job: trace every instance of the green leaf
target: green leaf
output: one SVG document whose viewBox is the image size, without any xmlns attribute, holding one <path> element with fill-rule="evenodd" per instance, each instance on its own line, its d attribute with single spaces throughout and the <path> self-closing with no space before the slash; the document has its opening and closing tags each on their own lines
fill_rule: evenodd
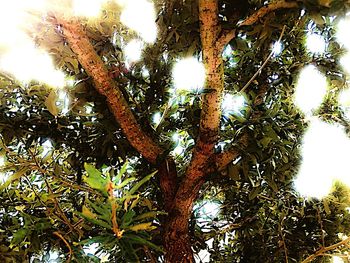
<svg viewBox="0 0 350 263">
<path fill-rule="evenodd" d="M 55 91 L 53 90 L 52 90 L 47 98 L 46 97 L 45 104 L 49 112 L 54 116 L 58 116 L 59 111 L 57 106 L 56 103 L 57 99 L 57 95 Z"/>
<path fill-rule="evenodd" d="M 128 178 L 123 181 L 119 184 L 115 186 L 115 189 L 120 189 L 122 188 L 131 182 L 137 179 L 135 177 L 131 177 L 129 178 Z"/>
<path fill-rule="evenodd" d="M 101 220 L 93 218 L 89 216 L 87 216 L 80 212 L 76 211 L 74 212 L 77 214 L 88 221 L 96 225 L 103 227 L 103 228 L 112 229 L 112 225 Z"/>
<path fill-rule="evenodd" d="M 249 200 L 251 200 L 255 199 L 260 192 L 261 191 L 260 187 L 254 187 L 253 189 L 249 194 Z"/>
<path fill-rule="evenodd" d="M 11 241 L 10 248 L 12 248 L 17 245 L 21 243 L 23 240 L 24 242 L 24 240 L 28 233 L 28 230 L 24 228 L 17 230 L 13 235 L 13 237 Z"/>
<path fill-rule="evenodd" d="M 107 185 L 109 181 L 109 178 L 103 178 L 103 176 L 100 171 L 96 169 L 93 165 L 85 163 L 84 162 L 84 167 L 87 173 L 88 173 L 88 177 L 84 176 L 83 179 L 91 188 L 101 191 L 104 195 L 108 196 L 107 189 Z"/>
<path fill-rule="evenodd" d="M 1 186 L 0 184 L 0 191 L 1 191 L 9 186 L 11 182 L 18 179 L 26 173 L 29 169 L 26 167 L 21 168 L 19 171 L 18 171 L 10 176 Z"/>
<path fill-rule="evenodd" d="M 152 225 L 152 222 L 148 222 L 146 223 L 142 223 L 128 227 L 127 229 L 133 231 L 137 232 L 138 231 L 150 231 L 156 229 L 157 227 Z"/>
<path fill-rule="evenodd" d="M 154 171 L 154 172 L 146 176 L 134 185 L 129 192 L 130 196 L 131 195 L 137 191 L 140 187 L 154 176 L 157 172 L 158 171 Z"/>
<path fill-rule="evenodd" d="M 136 214 L 134 210 L 129 210 L 123 215 L 122 219 L 121 228 L 125 228 L 132 223 L 132 220 L 135 215 Z"/>
<path fill-rule="evenodd" d="M 114 183 L 117 184 L 120 182 L 122 176 L 126 171 L 128 166 L 128 162 L 125 162 L 124 164 L 118 173 L 115 179 L 114 178 Z"/>
<path fill-rule="evenodd" d="M 134 221 L 141 220 L 148 218 L 155 218 L 159 215 L 165 215 L 168 213 L 157 211 L 149 211 L 151 212 L 147 212 L 137 216 L 134 219 Z"/>
<path fill-rule="evenodd" d="M 125 233 L 124 238 L 128 238 L 130 241 L 131 242 L 137 244 L 145 245 L 151 248 L 152 248 L 157 251 L 162 252 L 164 251 L 158 246 L 157 246 L 151 242 L 139 236 L 131 234 L 126 234 Z"/>
</svg>

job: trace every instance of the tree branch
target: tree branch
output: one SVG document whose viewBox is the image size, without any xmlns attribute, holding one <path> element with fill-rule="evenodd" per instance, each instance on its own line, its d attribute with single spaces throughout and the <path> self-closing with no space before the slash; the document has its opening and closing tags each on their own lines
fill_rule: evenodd
<svg viewBox="0 0 350 263">
<path fill-rule="evenodd" d="M 161 148 L 146 134 L 141 129 L 129 107 L 127 102 L 120 91 L 115 85 L 113 80 L 110 76 L 107 69 L 99 56 L 94 49 L 86 33 L 81 24 L 78 20 L 65 20 L 61 18 L 56 18 L 57 23 L 62 25 L 64 34 L 71 48 L 76 55 L 80 63 L 88 74 L 93 80 L 96 90 L 101 94 L 105 96 L 112 112 L 116 120 L 120 125 L 124 133 L 132 146 L 146 159 L 153 164 L 155 164 L 158 156 L 163 152 Z"/>
<path fill-rule="evenodd" d="M 205 173 L 203 168 L 211 155 L 212 155 L 214 146 L 217 140 L 221 113 L 221 103 L 224 86 L 223 77 L 223 60 L 221 54 L 216 47 L 217 38 L 221 30 L 218 18 L 218 0 L 199 0 L 199 7 L 200 31 L 203 55 L 203 60 L 206 70 L 206 81 L 205 88 L 206 92 L 203 97 L 199 135 L 193 152 L 193 156 L 186 175 L 191 182 L 197 181 L 195 179 L 204 176 Z"/>
<path fill-rule="evenodd" d="M 298 7 L 298 3 L 294 1 L 280 0 L 282 1 L 276 1 L 266 5 L 262 7 L 242 21 L 237 24 L 237 27 L 249 26 L 255 24 L 265 16 L 270 13 L 280 9 L 287 9 L 296 8 Z M 218 48 L 222 50 L 235 36 L 235 30 L 232 30 L 228 31 L 223 31 L 220 37 L 217 42 Z"/>
<path fill-rule="evenodd" d="M 307 263 L 312 261 L 317 257 L 322 255 L 326 252 L 334 250 L 349 243 L 350 243 L 350 237 L 347 238 L 337 243 L 327 247 L 323 247 L 318 250 L 313 254 L 306 258 L 302 263 Z"/>
<path fill-rule="evenodd" d="M 247 148 L 248 146 L 248 139 L 249 137 L 247 133 L 244 133 L 238 140 L 238 142 L 239 146 L 234 146 L 230 148 L 226 151 L 217 154 L 213 156 L 213 161 L 217 170 L 221 170 L 223 169 L 230 163 L 234 160 L 241 155 L 242 151 L 241 148 Z"/>
</svg>

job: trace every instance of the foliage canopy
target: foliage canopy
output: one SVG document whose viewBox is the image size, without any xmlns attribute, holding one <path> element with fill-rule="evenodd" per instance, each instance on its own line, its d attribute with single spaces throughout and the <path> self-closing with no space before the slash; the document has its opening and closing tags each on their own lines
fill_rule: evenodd
<svg viewBox="0 0 350 263">
<path fill-rule="evenodd" d="M 184 91 L 173 89 L 172 68 L 180 57 L 199 57 L 203 54 L 197 1 L 159 1 L 155 2 L 157 17 L 158 35 L 155 44 L 145 44 L 140 61 L 126 65 L 128 59 L 123 51 L 125 44 L 138 36 L 120 22 L 121 7 L 112 0 L 105 4 L 98 18 L 79 18 L 92 45 L 113 79 L 116 89 L 120 90 L 143 131 L 165 150 L 154 163 L 143 157 L 131 143 L 116 120 L 112 105 L 96 88 L 96 81 L 84 67 L 71 46 L 60 19 L 72 19 L 47 17 L 35 22 L 35 28 L 30 33 L 37 46 L 48 51 L 52 55 L 56 68 L 64 72 L 70 84 L 58 90 L 35 80 L 24 84 L 5 72 L 0 73 L 0 109 L 1 155 L 4 161 L 0 178 L 0 259 L 6 262 L 47 262 L 54 250 L 60 255 L 57 261 L 98 262 L 105 260 L 112 262 L 154 262 L 163 260 L 163 239 L 164 223 L 167 219 L 166 202 L 160 187 L 159 165 L 169 154 L 175 161 L 177 169 L 177 181 L 181 181 L 186 175 L 195 144 L 200 135 L 200 117 L 204 96 L 211 93 L 211 89 Z M 327 96 L 319 109 L 312 114 L 325 121 L 338 123 L 348 130 L 349 124 L 337 100 L 340 92 L 348 87 L 348 76 L 340 64 L 340 58 L 347 52 L 335 37 L 337 23 L 345 16 L 349 6 L 349 1 L 315 0 L 292 1 L 296 7 L 269 12 L 252 25 L 240 25 L 241 21 L 255 13 L 267 3 L 259 0 L 241 1 L 229 1 L 219 0 L 219 19 L 222 29 L 236 32 L 224 50 L 224 94 L 244 96 L 245 104 L 242 109 L 221 115 L 219 136 L 213 152 L 218 155 L 233 147 L 240 154 L 223 167 L 209 166 L 189 223 L 189 236 L 195 256 L 202 250 L 209 250 L 211 262 L 300 262 L 317 251 L 336 243 L 349 234 L 350 220 L 348 209 L 350 201 L 347 187 L 337 182 L 332 193 L 321 200 L 301 197 L 294 188 L 293 181 L 300 165 L 302 136 L 309 124 L 307 117 L 295 106 L 293 97 L 300 70 L 307 65 L 314 65 L 328 80 Z M 326 50 L 322 53 L 312 53 L 306 47 L 307 36 L 316 33 L 326 40 Z M 220 205 L 219 213 L 203 218 L 202 206 L 213 202 Z M 347 257 L 346 246 L 338 246 L 326 253 Z M 282 52 L 269 57 L 274 44 L 281 37 Z M 246 89 L 241 91 L 264 62 L 268 62 Z M 98 244 L 96 255 L 86 252 L 90 244 Z M 316 262 L 329 262 L 331 256 L 316 257 Z M 324 155 L 336 155 L 332 151 Z"/>
</svg>

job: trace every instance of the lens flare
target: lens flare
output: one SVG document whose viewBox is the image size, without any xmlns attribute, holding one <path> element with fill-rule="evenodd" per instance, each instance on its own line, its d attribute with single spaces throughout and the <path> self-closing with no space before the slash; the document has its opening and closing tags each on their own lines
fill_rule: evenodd
<svg viewBox="0 0 350 263">
<path fill-rule="evenodd" d="M 102 4 L 106 1 L 104 0 L 87 0 L 89 1 L 83 0 L 74 0 L 73 3 L 72 7 L 73 9 L 73 13 L 78 16 L 91 17 L 97 17 L 100 13 Z"/>
<path fill-rule="evenodd" d="M 16 47 L 0 56 L 0 69 L 8 73 L 13 75 L 20 81 L 24 82 L 28 82 L 32 80 L 36 80 L 50 85 L 54 87 L 63 87 L 65 84 L 65 78 L 64 74 L 60 71 L 56 70 L 54 66 L 51 57 L 47 53 L 36 48 L 32 45 L 24 45 Z"/>
<path fill-rule="evenodd" d="M 157 27 L 155 22 L 156 18 L 156 14 L 155 9 L 153 3 L 146 0 L 128 0 L 130 1 L 125 1 L 123 10 L 120 18 L 121 22 L 127 26 L 132 29 L 142 37 L 144 41 L 148 43 L 152 43 L 155 41 L 157 34 Z"/>
<path fill-rule="evenodd" d="M 141 61 L 143 45 L 142 41 L 141 41 L 137 39 L 133 39 L 135 40 L 131 40 L 123 49 L 123 52 L 125 56 L 127 63 L 134 63 L 139 61 L 140 59 Z"/>
<path fill-rule="evenodd" d="M 306 40 L 306 47 L 309 52 L 316 54 L 322 54 L 325 52 L 326 48 L 326 43 L 324 37 L 318 34 L 308 34 Z"/>
<path fill-rule="evenodd" d="M 246 107 L 247 103 L 246 99 L 243 95 L 239 95 L 225 94 L 224 97 L 222 104 L 222 109 L 223 115 L 228 116 L 233 114 L 242 116 L 242 110 Z"/>
<path fill-rule="evenodd" d="M 173 69 L 172 75 L 175 88 L 179 90 L 197 91 L 203 88 L 204 86 L 206 74 L 205 70 L 204 65 L 195 58 L 192 57 L 188 58 L 182 59 L 176 63 Z"/>
<path fill-rule="evenodd" d="M 313 197 L 321 199 L 330 193 L 334 180 L 338 180 L 350 186 L 350 181 L 348 161 L 348 157 L 350 153 L 350 141 L 345 132 L 343 127 L 339 126 L 339 125 L 326 123 L 316 118 L 312 118 L 310 125 L 303 137 L 301 153 L 302 157 L 302 161 L 295 182 L 295 188 L 300 194 L 309 197 Z"/>
<path fill-rule="evenodd" d="M 307 65 L 300 73 L 299 78 L 297 83 L 295 92 L 294 99 L 296 105 L 303 113 L 307 115 L 311 113 L 312 111 L 317 109 L 322 103 L 327 91 L 327 82 L 325 77 L 312 65 Z"/>
</svg>

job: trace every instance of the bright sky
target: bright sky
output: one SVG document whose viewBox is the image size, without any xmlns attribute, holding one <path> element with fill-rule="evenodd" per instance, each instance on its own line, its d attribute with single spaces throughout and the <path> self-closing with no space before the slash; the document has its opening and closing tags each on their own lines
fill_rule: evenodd
<svg viewBox="0 0 350 263">
<path fill-rule="evenodd" d="M 295 183 L 296 188 L 302 195 L 310 197 L 322 198 L 330 193 L 334 180 L 340 180 L 350 185 L 348 158 L 350 155 L 350 141 L 344 130 L 344 128 L 339 125 L 326 123 L 320 120 L 316 117 L 313 117 L 306 132 L 303 137 L 302 148 L 301 150 L 302 160 Z"/>
<path fill-rule="evenodd" d="M 173 78 L 173 82 L 176 89 L 179 90 L 196 91 L 200 91 L 204 86 L 206 76 L 206 72 L 203 63 L 199 62 L 196 58 L 192 57 L 187 57 L 189 58 L 184 58 L 175 63 L 172 74 Z"/>
<path fill-rule="evenodd" d="M 318 34 L 314 33 L 310 34 L 308 34 L 306 40 L 306 47 L 309 52 L 316 54 L 322 54 L 325 52 L 326 48 L 326 43 L 324 37 Z"/>
<path fill-rule="evenodd" d="M 332 190 L 333 183 L 336 181 L 341 181 L 350 187 L 350 180 L 348 162 L 347 157 L 350 156 L 350 139 L 343 127 L 335 123 L 327 123 L 313 116 L 314 112 L 321 104 L 327 92 L 327 79 L 314 66 L 308 65 L 300 72 L 295 93 L 295 103 L 310 121 L 309 126 L 303 137 L 301 152 L 302 160 L 295 181 L 295 186 L 299 193 L 305 196 L 310 197 L 322 198 L 328 195 Z M 323 53 L 327 47 L 324 38 L 317 34 L 309 34 L 307 37 L 306 46 L 309 52 L 314 53 Z M 345 48 L 350 49 L 350 38 L 348 32 L 350 25 L 350 18 L 347 17 L 338 23 L 337 32 L 337 39 Z M 350 89 L 345 89 L 339 93 L 338 101 L 339 105 L 342 110 L 345 117 L 350 120 Z M 340 62 L 346 71 L 350 74 L 350 57 L 349 53 L 340 58 Z M 342 262 L 341 258 L 334 257 L 333 262 Z"/>
<path fill-rule="evenodd" d="M 228 116 L 232 115 L 233 114 L 239 115 L 241 116 L 242 115 L 241 111 L 246 107 L 247 103 L 246 99 L 243 95 L 239 94 L 234 95 L 230 94 L 225 94 L 223 100 L 222 105 L 222 109 L 223 115 Z"/>
<path fill-rule="evenodd" d="M 308 65 L 303 69 L 301 70 L 297 84 L 294 96 L 294 100 L 296 105 L 305 115 L 309 115 L 321 105 L 326 94 L 327 90 L 327 81 L 325 77 L 318 71 L 316 67 L 312 65 Z"/>
<path fill-rule="evenodd" d="M 55 68 L 49 55 L 46 51 L 37 49 L 32 39 L 27 35 L 26 31 L 35 27 L 34 24 L 44 18 L 47 11 L 55 10 L 70 15 L 89 17 L 97 17 L 100 13 L 100 9 L 106 0 L 66 0 L 62 1 L 52 0 L 13 0 L 9 1 L 2 1 L 0 12 L 0 70 L 4 71 L 16 77 L 19 81 L 27 83 L 32 80 L 36 80 L 47 84 L 51 86 L 60 88 L 65 85 L 65 75 Z M 156 16 L 153 2 L 146 0 L 116 0 L 122 7 L 121 21 L 127 26 L 135 31 L 146 43 L 153 43 L 157 37 Z M 143 45 L 135 41 L 130 42 L 125 48 L 126 57 L 130 62 L 134 62 L 140 59 Z M 38 15 L 29 15 L 33 12 Z M 32 65 L 35 60 L 35 66 Z"/>
</svg>

